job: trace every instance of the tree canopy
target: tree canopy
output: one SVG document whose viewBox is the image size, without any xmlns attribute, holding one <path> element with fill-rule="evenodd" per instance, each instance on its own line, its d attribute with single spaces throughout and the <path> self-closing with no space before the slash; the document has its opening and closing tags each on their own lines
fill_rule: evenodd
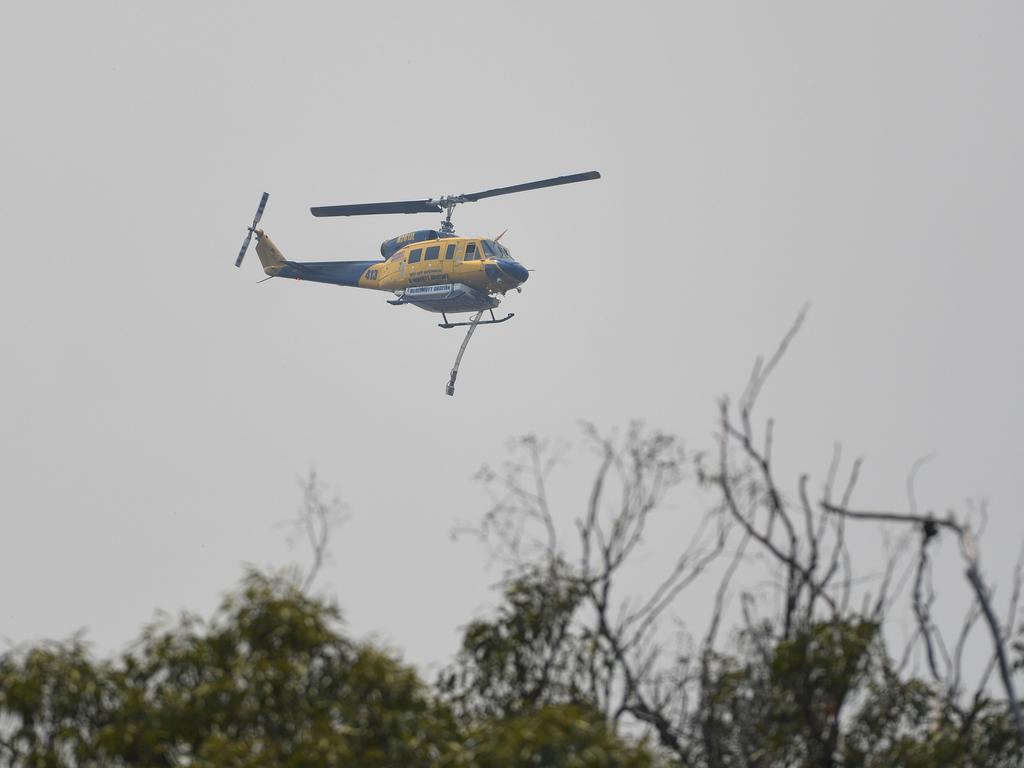
<svg viewBox="0 0 1024 768">
<path fill-rule="evenodd" d="M 683 766 L 689 768 L 952 766 L 990 768 L 1021 764 L 1024 727 L 1014 685 L 1024 665 L 1024 641 L 1018 618 L 1024 563 L 1013 574 L 1005 619 L 995 613 L 992 588 L 980 570 L 980 528 L 967 515 L 938 517 L 911 504 L 906 511 L 864 511 L 849 506 L 861 464 L 854 462 L 842 484 L 838 449 L 816 500 L 806 473 L 791 488 L 780 482 L 772 459 L 773 423 L 758 431 L 752 416 L 758 394 L 799 324 L 799 320 L 773 357 L 758 366 L 737 406 L 722 402 L 717 446 L 690 456 L 672 435 L 634 425 L 619 436 L 584 430 L 596 471 L 577 514 L 554 508 L 546 486 L 559 461 L 544 441 L 530 435 L 518 441 L 500 469 L 485 467 L 479 475 L 495 500 L 476 530 L 508 566 L 495 610 L 466 624 L 458 653 L 433 681 L 426 681 L 392 651 L 347 637 L 338 605 L 308 590 L 326 556 L 331 522 L 341 516 L 340 501 L 324 502 L 311 475 L 298 527 L 315 553 L 308 574 L 249 572 L 209 618 L 186 615 L 147 626 L 127 651 L 111 658 L 95 658 L 82 637 L 15 648 L 0 655 L 0 764 L 51 768 L 152 767 L 475 766 Z M 667 493 L 688 480 L 711 501 L 706 509 L 686 510 L 686 540 L 671 543 L 675 558 L 658 582 L 625 590 L 623 575 L 643 554 L 652 519 L 665 511 Z M 942 627 L 933 612 L 932 555 L 943 546 L 960 558 L 969 598 L 960 627 Z M 870 526 L 893 541 L 879 575 L 858 573 L 846 533 L 854 525 Z M 661 630 L 687 591 L 697 589 L 712 609 L 706 624 L 669 637 Z M 967 682 L 964 659 L 970 638 L 989 648 L 976 680 Z M 914 628 L 901 650 L 887 632 L 897 620 Z"/>
<path fill-rule="evenodd" d="M 451 706 L 390 652 L 366 643 L 352 642 L 342 631 L 338 607 L 301 591 L 292 577 L 251 572 L 207 622 L 191 615 L 145 628 L 130 650 L 113 660 L 95 660 L 81 638 L 11 651 L 0 657 L 0 763 L 15 766 L 232 766 L 258 768 L 265 766 L 498 766 L 516 764 L 600 766 L 643 765 L 650 759 L 643 747 L 617 737 L 598 712 L 581 703 L 552 702 L 510 716 L 457 718 Z"/>
</svg>

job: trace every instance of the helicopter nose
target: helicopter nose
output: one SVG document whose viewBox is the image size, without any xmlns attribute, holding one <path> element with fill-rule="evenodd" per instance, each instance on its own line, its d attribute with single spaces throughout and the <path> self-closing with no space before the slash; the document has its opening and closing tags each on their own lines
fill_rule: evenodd
<svg viewBox="0 0 1024 768">
<path fill-rule="evenodd" d="M 518 283 L 524 283 L 529 277 L 529 271 L 523 266 L 517 262 L 513 261 L 501 260 L 498 263 L 502 271 Z"/>
</svg>

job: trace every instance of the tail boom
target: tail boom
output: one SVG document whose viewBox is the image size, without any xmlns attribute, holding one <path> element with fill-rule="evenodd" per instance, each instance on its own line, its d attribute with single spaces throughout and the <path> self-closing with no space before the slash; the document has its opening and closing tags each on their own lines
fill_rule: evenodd
<svg viewBox="0 0 1024 768">
<path fill-rule="evenodd" d="M 359 287 L 361 279 L 364 287 L 368 287 L 364 278 L 369 269 L 381 263 L 377 261 L 294 262 L 286 260 L 278 247 L 262 230 L 256 230 L 257 242 L 256 249 L 265 273 L 269 276 L 311 281 L 346 286 Z"/>
</svg>

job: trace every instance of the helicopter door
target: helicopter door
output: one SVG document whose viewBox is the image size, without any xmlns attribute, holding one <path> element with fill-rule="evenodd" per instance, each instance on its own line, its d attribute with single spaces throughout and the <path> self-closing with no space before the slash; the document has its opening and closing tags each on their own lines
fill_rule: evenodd
<svg viewBox="0 0 1024 768">
<path fill-rule="evenodd" d="M 407 269 L 404 276 L 409 280 L 411 284 L 415 285 L 415 278 L 421 267 L 420 263 L 422 255 L 422 248 L 411 250 L 407 258 Z"/>
<path fill-rule="evenodd" d="M 457 257 L 454 267 L 455 282 L 462 282 L 464 276 L 469 276 L 475 272 L 475 267 L 481 257 L 478 243 L 474 241 L 470 241 L 465 244 L 464 252 Z"/>
</svg>

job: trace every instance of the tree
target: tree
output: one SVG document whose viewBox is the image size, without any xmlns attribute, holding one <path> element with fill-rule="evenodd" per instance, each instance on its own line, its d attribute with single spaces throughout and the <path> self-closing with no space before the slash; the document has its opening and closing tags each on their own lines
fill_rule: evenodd
<svg viewBox="0 0 1024 768">
<path fill-rule="evenodd" d="M 445 766 L 639 766 L 664 764 L 710 768 L 765 766 L 1019 766 L 1024 742 L 1013 675 L 1024 667 L 1024 633 L 1016 627 L 1024 563 L 1013 572 L 1006 619 L 999 618 L 980 566 L 980 528 L 969 516 L 920 512 L 911 491 L 906 511 L 866 511 L 850 506 L 861 464 L 853 461 L 841 482 L 842 453 L 835 451 L 818 493 L 807 474 L 788 487 L 779 480 L 773 458 L 774 423 L 755 428 L 754 411 L 760 392 L 799 328 L 802 315 L 766 364 L 759 361 L 739 401 L 720 403 L 717 441 L 708 451 L 688 453 L 673 435 L 633 425 L 621 435 L 583 430 L 596 468 L 577 516 L 555 507 L 546 490 L 564 452 L 533 436 L 518 440 L 505 464 L 479 473 L 494 501 L 476 530 L 508 567 L 497 609 L 467 624 L 460 650 L 432 687 L 386 650 L 345 637 L 337 605 L 308 592 L 325 557 L 340 502 L 326 502 L 312 474 L 297 527 L 313 548 L 313 567 L 284 576 L 250 572 L 209 621 L 188 615 L 147 627 L 130 650 L 111 660 L 94 660 L 81 636 L 0 654 L 0 762 L 17 766 Z M 629 569 L 645 556 L 646 540 L 670 493 L 686 483 L 701 502 L 684 510 L 687 533 L 659 578 L 638 589 Z M 941 626 L 931 564 L 942 547 L 959 546 L 970 591 L 960 626 Z M 847 535 L 854 525 L 873 527 L 891 541 L 879 576 L 858 572 Z M 706 622 L 667 632 L 683 595 L 699 588 L 712 605 Z M 969 681 L 963 660 L 975 633 L 993 649 L 980 673 Z M 896 644 L 892 626 L 905 616 L 915 629 L 907 642 Z"/>
<path fill-rule="evenodd" d="M 296 578 L 251 572 L 208 622 L 189 615 L 146 628 L 131 650 L 112 662 L 93 660 L 81 638 L 9 652 L 0 657 L 0 764 L 15 766 L 248 766 L 450 766 L 507 765 L 511 755 L 527 764 L 595 766 L 644 765 L 646 752 L 617 737 L 598 714 L 583 708 L 556 704 L 513 717 L 457 717 L 412 670 L 383 649 L 349 640 L 340 630 L 340 613 L 334 604 L 305 594 Z"/>
<path fill-rule="evenodd" d="M 571 576 L 563 564 L 556 561 L 545 571 L 526 570 L 504 585 L 502 602 L 493 620 L 475 620 L 466 627 L 457 662 L 440 677 L 439 686 L 459 713 L 471 719 L 513 717 L 551 704 L 590 705 L 590 699 L 585 690 L 587 658 L 583 650 L 587 645 L 586 638 L 568 636 L 574 630 L 574 617 L 583 597 L 583 586 Z"/>
<path fill-rule="evenodd" d="M 506 768 L 510 766 L 556 766 L 560 768 L 646 768 L 654 765 L 654 759 L 643 743 L 636 744 L 619 737 L 600 714 L 586 707 L 573 705 L 548 704 L 491 722 L 483 721 L 469 731 L 465 749 L 459 752 L 464 761 L 457 764 L 479 768 Z"/>
<path fill-rule="evenodd" d="M 913 503 L 906 513 L 860 513 L 849 506 L 860 471 L 860 460 L 850 464 L 848 479 L 840 484 L 841 451 L 835 450 L 818 501 L 813 501 L 809 475 L 800 476 L 791 490 L 779 482 L 773 462 L 774 423 L 769 419 L 759 434 L 753 417 L 759 394 L 801 326 L 803 312 L 773 355 L 757 364 L 737 405 L 721 401 L 717 444 L 711 450 L 685 455 L 675 437 L 634 425 L 621 438 L 585 426 L 585 439 L 597 457 L 593 479 L 579 514 L 553 508 L 547 490 L 562 454 L 532 435 L 519 440 L 501 468 L 485 467 L 479 475 L 495 500 L 475 531 L 508 566 L 506 601 L 493 622 L 474 625 L 451 679 L 464 683 L 455 693 L 461 701 L 500 689 L 506 711 L 525 711 L 536 702 L 587 702 L 620 731 L 648 733 L 675 763 L 690 766 L 812 765 L 1003 765 L 1018 761 L 1024 741 L 1005 645 L 1016 616 L 1021 580 L 1020 564 L 1014 574 L 1007 621 L 999 623 L 978 566 L 978 533 L 968 520 L 918 513 Z M 709 507 L 689 513 L 693 532 L 663 576 L 638 597 L 625 591 L 623 573 L 644 553 L 643 540 L 654 516 L 664 513 L 665 495 L 687 480 L 711 496 Z M 940 628 L 932 615 L 935 601 L 929 553 L 945 533 L 953 533 L 964 554 L 974 599 L 958 629 Z M 856 572 L 847 541 L 847 526 L 874 524 L 888 541 L 890 528 L 899 528 L 879 579 Z M 682 643 L 666 634 L 663 627 L 683 593 L 696 588 L 713 597 L 713 611 L 695 642 L 693 626 Z M 542 675 L 527 665 L 493 663 L 521 625 L 530 626 L 529 638 L 545 638 L 542 657 L 560 661 Z M 991 661 L 970 688 L 963 676 L 963 653 L 980 617 L 990 627 Z M 538 574 L 546 575 L 545 593 L 576 596 L 557 611 L 525 610 L 513 597 Z M 888 631 L 908 611 L 918 629 L 902 652 L 894 648 Z M 1000 669 L 1006 699 L 994 698 L 988 684 L 994 668 Z M 907 662 L 923 656 L 926 676 L 920 678 Z M 573 519 L 575 536 L 567 538 L 560 522 Z"/>
<path fill-rule="evenodd" d="M 80 642 L 5 656 L 0 671 L 0 710 L 11 723 L 2 742 L 9 764 L 38 765 L 264 766 L 341 765 L 427 765 L 456 733 L 449 713 L 435 704 L 415 673 L 381 650 L 347 640 L 336 630 L 340 616 L 335 606 L 303 595 L 292 581 L 251 572 L 239 592 L 226 598 L 216 616 L 208 624 L 188 615 L 176 623 L 148 627 L 134 648 L 114 663 L 91 663 Z"/>
</svg>

